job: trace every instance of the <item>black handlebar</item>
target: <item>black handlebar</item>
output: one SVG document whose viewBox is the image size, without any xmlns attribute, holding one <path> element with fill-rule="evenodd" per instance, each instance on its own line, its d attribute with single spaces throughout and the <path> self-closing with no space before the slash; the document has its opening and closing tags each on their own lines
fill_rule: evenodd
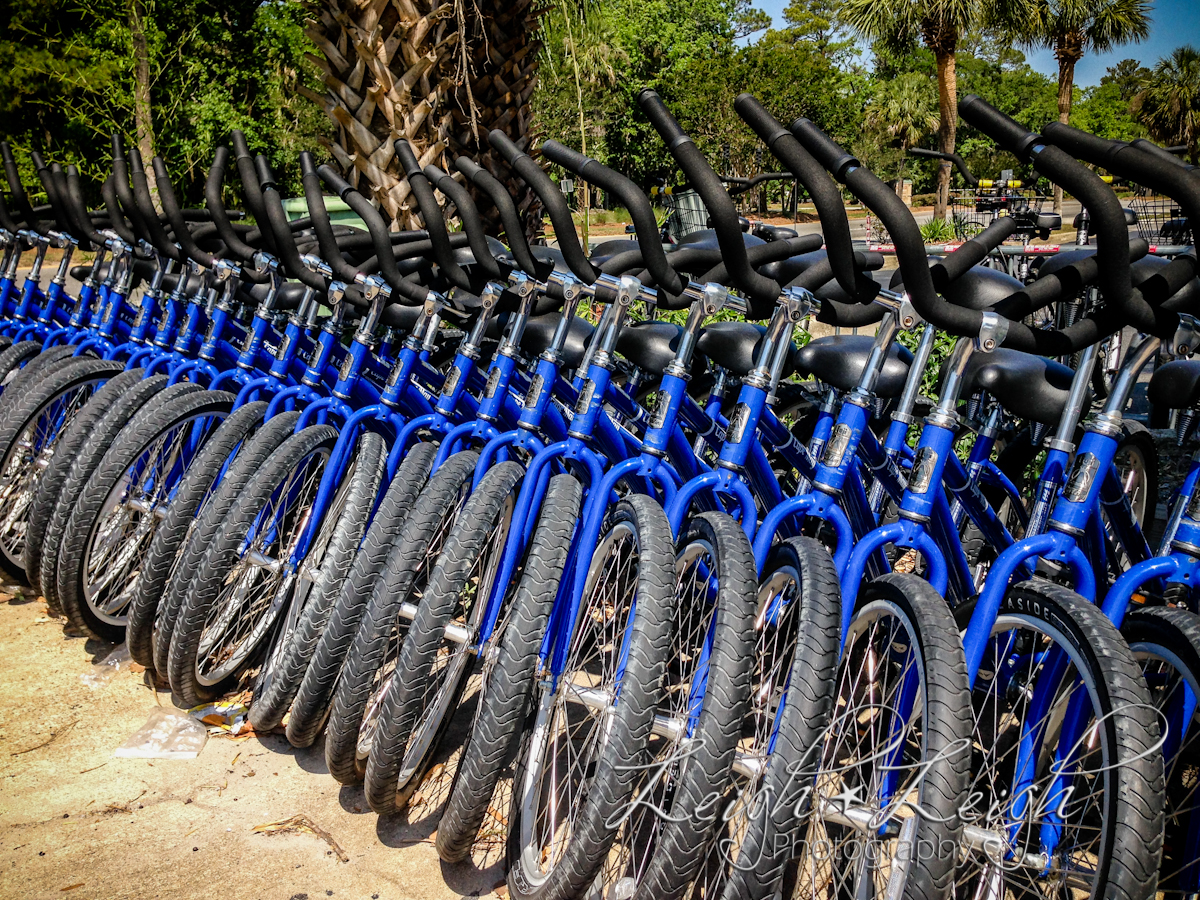
<svg viewBox="0 0 1200 900">
<path fill-rule="evenodd" d="M 505 160 L 508 164 L 535 192 L 550 216 L 561 251 L 568 266 L 577 277 L 588 284 L 594 283 L 601 273 L 588 259 L 577 238 L 573 219 L 560 190 L 531 158 L 517 147 L 507 135 L 497 129 L 489 133 L 489 143 Z"/>
<path fill-rule="evenodd" d="M 1185 160 L 1178 157 L 1176 153 L 1186 152 L 1186 146 L 1169 147 L 1164 148 L 1144 138 L 1136 138 L 1131 142 L 1134 147 L 1149 154 L 1160 158 L 1186 170 L 1195 171 L 1196 167 L 1192 165 Z"/>
<path fill-rule="evenodd" d="M 118 234 L 121 238 L 132 245 L 136 245 L 139 237 L 127 223 L 126 217 L 123 213 L 116 190 L 116 179 L 115 174 L 105 179 L 101 187 L 101 192 L 104 205 L 107 212 L 110 225 Z M 88 218 L 89 223 L 93 220 L 89 213 Z"/>
<path fill-rule="evenodd" d="M 30 155 L 39 179 L 43 185 L 55 222 L 55 228 L 60 231 L 68 232 L 72 230 L 69 220 L 65 212 L 62 194 L 65 190 L 65 185 L 56 180 L 53 171 L 48 167 L 38 151 L 32 151 Z"/>
<path fill-rule="evenodd" d="M 230 137 L 234 150 L 235 161 L 245 197 L 246 205 L 256 221 L 261 223 L 266 221 L 265 209 L 261 187 L 256 176 L 254 159 L 251 155 L 242 132 L 236 129 L 231 131 Z M 267 249 L 273 253 L 277 252 L 273 233 L 270 228 L 260 228 L 263 241 Z"/>
<path fill-rule="evenodd" d="M 150 240 L 150 234 L 134 196 L 130 186 L 130 175 L 120 135 L 116 131 L 112 135 L 112 152 L 113 182 L 119 204 L 125 216 L 129 221 L 133 232 L 140 238 Z"/>
<path fill-rule="evenodd" d="M 660 288 L 671 294 L 679 294 L 687 284 L 670 264 L 662 248 L 659 227 L 653 211 L 645 195 L 633 182 L 597 161 L 554 140 L 543 142 L 541 150 L 544 155 L 586 181 L 593 182 L 617 197 L 629 211 L 637 237 L 643 249 L 644 264 Z"/>
<path fill-rule="evenodd" d="M 823 230 L 833 276 L 849 297 L 868 303 L 880 289 L 876 282 L 862 274 L 862 263 L 856 258 L 845 208 L 839 191 L 825 170 L 777 120 L 751 94 L 743 93 L 736 98 L 734 106 L 739 115 L 767 145 L 770 150 L 792 173 L 812 197 Z"/>
<path fill-rule="evenodd" d="M 690 138 L 684 132 L 655 91 L 646 88 L 638 94 L 638 103 L 667 145 L 669 150 L 707 207 L 727 267 L 734 284 L 744 292 L 751 301 L 775 303 L 780 294 L 780 286 L 773 280 L 754 270 L 749 262 L 737 212 L 719 178 Z"/>
<path fill-rule="evenodd" d="M 65 213 L 73 226 L 71 232 L 76 235 L 82 248 L 88 249 L 87 243 L 98 244 L 103 241 L 103 237 L 93 226 L 84 200 L 81 181 L 77 168 L 73 165 L 68 165 L 63 183 L 60 183 L 60 194 L 65 196 Z M 111 210 L 112 216 L 111 227 L 125 240 L 132 243 L 132 235 L 125 226 L 119 210 Z"/>
<path fill-rule="evenodd" d="M 475 186 L 489 197 L 499 213 L 509 248 L 521 270 L 528 273 L 536 273 L 539 267 L 532 254 L 525 236 L 524 227 L 511 197 L 503 185 L 488 172 L 466 157 L 458 157 L 455 161 L 456 168 L 472 181 Z"/>
<path fill-rule="evenodd" d="M 1096 174 L 1059 148 L 1046 145 L 1043 137 L 1028 130 L 975 95 L 968 95 L 959 102 L 959 115 L 1023 161 L 1031 162 L 1036 170 L 1078 198 L 1096 224 L 1100 286 L 1108 304 L 1122 311 L 1128 323 L 1142 331 L 1165 337 L 1174 333 L 1179 319 L 1174 314 L 1153 309 L 1132 285 L 1127 247 L 1129 238 L 1124 211 L 1115 195 Z"/>
<path fill-rule="evenodd" d="M 162 255 L 168 258 L 182 262 L 185 257 L 168 235 L 154 208 L 148 185 L 140 152 L 136 147 L 130 147 L 129 154 L 131 169 L 131 183 L 135 201 L 151 242 Z"/>
<path fill-rule="evenodd" d="M 299 158 L 306 201 L 311 222 L 316 235 L 321 257 L 330 265 L 335 277 L 345 282 L 353 281 L 357 271 L 343 257 L 335 237 L 325 204 L 318 173 L 311 152 L 303 151 Z"/>
<path fill-rule="evenodd" d="M 262 188 L 262 197 L 267 226 L 263 231 L 273 232 L 279 260 L 286 273 L 308 287 L 323 292 L 327 286 L 324 279 L 304 265 L 289 226 L 279 193 L 276 188 L 273 174 L 265 157 L 259 154 L 254 160 L 256 175 Z"/>
<path fill-rule="evenodd" d="M 471 287 L 470 280 L 465 271 L 455 262 L 441 208 L 437 202 L 428 178 L 422 169 L 410 144 L 405 139 L 398 139 L 393 143 L 401 167 L 405 173 L 432 244 L 434 260 L 442 271 L 442 276 L 455 286 L 467 290 Z"/>
<path fill-rule="evenodd" d="M 931 272 L 935 285 L 939 291 L 945 291 L 948 286 L 975 265 L 983 261 L 989 253 L 998 247 L 1016 231 L 1017 219 L 1008 215 L 998 218 L 977 235 L 962 244 L 959 248 L 931 266 Z"/>
<path fill-rule="evenodd" d="M 201 249 L 195 242 L 182 215 L 169 175 L 161 158 L 156 155 L 152 162 L 161 204 L 173 231 L 175 240 L 186 255 L 199 264 L 207 268 L 213 265 L 214 259 L 211 254 Z"/>
<path fill-rule="evenodd" d="M 974 188 L 978 187 L 978 178 L 972 174 L 964 160 L 957 152 L 951 153 L 945 153 L 938 151 L 921 148 L 909 148 L 907 152 L 912 155 L 920 157 L 932 158 L 952 163 L 960 172 L 970 187 Z"/>
<path fill-rule="evenodd" d="M 387 227 L 379 213 L 367 198 L 354 189 L 350 184 L 328 165 L 318 166 L 317 171 L 322 180 L 359 215 L 367 226 L 375 250 L 380 273 L 392 290 L 392 297 L 405 299 L 411 304 L 422 304 L 427 298 L 429 290 L 405 279 L 397 267 Z"/>
<path fill-rule="evenodd" d="M 205 195 L 206 205 L 218 234 L 224 242 L 230 256 L 245 262 L 253 258 L 256 251 L 238 236 L 225 212 L 222 191 L 225 172 L 230 153 L 227 147 L 221 145 L 217 150 L 205 184 Z"/>
<path fill-rule="evenodd" d="M 7 141 L 0 141 L 0 154 L 3 158 L 5 171 L 17 216 L 24 221 L 26 227 L 35 231 L 40 230 L 40 224 L 33 211 L 21 181 L 17 167 L 9 145 Z"/>
<path fill-rule="evenodd" d="M 474 258 L 481 271 L 490 279 L 502 278 L 504 274 L 498 262 L 491 252 L 478 210 L 465 188 L 456 182 L 450 175 L 433 165 L 428 165 L 423 172 L 432 184 L 454 203 L 457 209 Z"/>
<path fill-rule="evenodd" d="M 1194 222 L 1200 222 L 1200 184 L 1183 169 L 1175 158 L 1164 151 L 1158 153 L 1147 152 L 1147 148 L 1156 146 L 1148 142 L 1139 140 L 1132 143 L 1104 139 L 1054 121 L 1042 129 L 1045 139 L 1074 156 L 1096 165 L 1102 166 L 1110 172 L 1123 178 L 1151 188 L 1179 202 L 1188 218 Z"/>
</svg>

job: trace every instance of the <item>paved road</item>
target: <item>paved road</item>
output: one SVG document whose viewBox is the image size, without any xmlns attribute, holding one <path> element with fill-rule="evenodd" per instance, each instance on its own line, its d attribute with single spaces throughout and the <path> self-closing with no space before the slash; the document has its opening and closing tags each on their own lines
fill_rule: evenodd
<svg viewBox="0 0 1200 900">
<path fill-rule="evenodd" d="M 1062 217 L 1065 228 L 1069 226 L 1082 207 L 1078 200 L 1064 200 Z M 850 227 L 852 239 L 858 241 L 866 241 L 866 218 L 851 218 Z M 794 227 L 801 235 L 821 232 L 821 226 L 819 222 L 799 223 Z M 932 210 L 914 212 L 914 217 L 919 224 L 924 224 L 932 219 Z"/>
</svg>

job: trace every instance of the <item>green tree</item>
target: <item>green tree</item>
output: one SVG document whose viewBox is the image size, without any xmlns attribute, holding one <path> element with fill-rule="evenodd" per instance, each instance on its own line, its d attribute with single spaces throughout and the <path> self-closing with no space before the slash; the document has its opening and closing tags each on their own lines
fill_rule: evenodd
<svg viewBox="0 0 1200 900">
<path fill-rule="evenodd" d="M 1106 74 L 1100 79 L 1100 86 L 1113 86 L 1120 98 L 1129 102 L 1140 89 L 1151 73 L 1139 60 L 1127 58 L 1106 69 Z"/>
<path fill-rule="evenodd" d="M 287 190 L 299 191 L 298 149 L 313 149 L 329 130 L 320 110 L 298 95 L 298 88 L 314 81 L 314 68 L 304 55 L 314 48 L 304 34 L 305 5 L 285 0 L 13 0 L 0 6 L 0 133 L 25 155 L 32 148 L 59 162 L 76 164 L 95 182 L 108 168 L 108 135 L 117 130 L 128 144 L 162 155 L 189 204 L 202 199 L 203 179 L 215 148 L 234 127 L 244 129 L 252 146 L 266 154 Z"/>
<path fill-rule="evenodd" d="M 1200 162 L 1200 53 L 1189 44 L 1176 49 L 1169 57 L 1160 59 L 1133 100 L 1134 113 L 1156 141 L 1169 145 L 1186 144 L 1189 158 L 1193 164 Z"/>
<path fill-rule="evenodd" d="M 839 12 L 840 20 L 870 40 L 882 42 L 885 46 L 902 48 L 919 40 L 932 52 L 935 59 L 939 100 L 939 149 L 945 153 L 954 152 L 957 123 L 957 95 L 956 54 L 960 38 L 981 20 L 984 6 L 977 0 L 845 0 Z M 949 198 L 950 166 L 939 167 L 935 218 L 945 218 Z"/>
<path fill-rule="evenodd" d="M 836 16 L 840 0 L 791 0 L 783 12 L 785 27 L 771 32 L 764 38 L 769 41 L 780 41 L 795 46 L 803 46 L 843 65 L 849 62 L 848 56 L 854 49 L 853 35 L 848 33 Z"/>
<path fill-rule="evenodd" d="M 1105 52 L 1117 46 L 1144 40 L 1149 34 L 1150 0 L 1000 0 L 996 8 L 995 21 L 1025 46 L 1051 48 L 1058 65 L 1058 121 L 1066 124 L 1070 119 L 1076 65 L 1088 51 Z M 1062 189 L 1054 186 L 1054 209 L 1061 211 Z"/>
<path fill-rule="evenodd" d="M 907 150 L 922 141 L 924 137 L 938 127 L 939 119 L 934 92 L 928 79 L 917 73 L 905 73 L 894 80 L 880 85 L 878 95 L 866 110 L 867 123 L 881 129 L 899 145 L 900 157 L 897 179 L 903 181 Z"/>
</svg>

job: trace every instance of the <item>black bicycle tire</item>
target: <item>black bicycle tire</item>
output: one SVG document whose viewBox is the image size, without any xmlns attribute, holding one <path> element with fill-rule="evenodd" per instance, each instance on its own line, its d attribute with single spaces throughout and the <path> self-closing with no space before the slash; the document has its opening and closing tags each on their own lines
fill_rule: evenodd
<svg viewBox="0 0 1200 900">
<path fill-rule="evenodd" d="M 273 655 L 270 649 L 256 681 L 248 718 L 255 731 L 264 732 L 278 727 L 287 712 L 300 684 L 353 560 L 354 552 L 367 526 L 371 509 L 375 502 L 386 461 L 386 448 L 382 437 L 372 431 L 362 435 L 356 447 L 356 462 L 344 507 L 339 511 L 317 577 L 321 580 L 315 583 L 294 630 L 289 633 L 278 631 L 273 641 L 286 641 L 288 646 L 279 652 L 278 671 L 274 672 L 264 691 L 261 686 Z"/>
<path fill-rule="evenodd" d="M 189 707 L 210 701 L 222 695 L 227 687 L 236 682 L 239 673 L 234 673 L 215 686 L 202 684 L 197 675 L 201 639 L 212 604 L 218 600 L 224 583 L 237 561 L 239 546 L 274 490 L 295 468 L 324 446 L 331 449 L 336 439 L 336 430 L 330 425 L 310 425 L 282 442 L 250 479 L 209 543 L 178 614 L 172 635 L 167 673 L 173 694 Z M 243 670 L 252 663 L 248 658 L 243 663 Z"/>
<path fill-rule="evenodd" d="M 443 860 L 456 864 L 467 857 L 484 821 L 502 773 L 519 747 L 527 717 L 540 644 L 563 574 L 582 501 L 582 486 L 572 474 L 551 477 L 515 591 L 510 623 L 498 640 L 498 654 L 489 689 L 482 691 L 475 719 L 468 732 L 436 838 L 437 851 Z"/>
<path fill-rule="evenodd" d="M 53 614 L 62 614 L 55 601 L 43 592 L 40 572 L 44 541 L 61 488 L 68 478 L 72 462 L 87 440 L 90 432 L 123 393 L 143 379 L 144 369 L 138 368 L 120 373 L 108 381 L 92 398 L 64 431 L 54 455 L 43 472 L 30 511 L 26 529 L 25 568 L 30 586 L 45 598 Z"/>
<path fill-rule="evenodd" d="M 126 641 L 132 660 L 155 672 L 153 627 L 158 605 L 164 595 L 172 563 L 186 536 L 189 523 L 193 520 L 226 460 L 241 447 L 252 432 L 261 425 L 267 405 L 266 401 L 255 401 L 233 411 L 207 442 L 183 478 L 162 522 L 156 531 L 146 558 L 143 575 L 137 594 L 131 603 L 126 629 Z"/>
<path fill-rule="evenodd" d="M 292 432 L 301 413 L 284 411 L 265 422 L 237 452 L 215 492 L 209 496 L 188 525 L 183 540 L 170 564 L 167 586 L 156 615 L 157 632 L 154 641 L 154 668 L 161 675 L 166 676 L 169 670 L 170 647 L 178 614 L 188 595 L 192 581 L 208 548 L 232 507 L 250 479 L 271 454 Z"/>
<path fill-rule="evenodd" d="M 491 467 L 471 493 L 434 566 L 397 661 L 393 685 L 385 701 L 364 775 L 364 791 L 369 807 L 379 814 L 387 814 L 405 805 L 428 766 L 428 760 L 436 750 L 436 739 L 406 785 L 396 784 L 415 723 L 423 708 L 432 668 L 441 646 L 446 625 L 455 613 L 473 564 L 478 560 L 495 518 L 502 513 L 504 499 L 517 491 L 525 472 L 521 464 L 509 461 Z M 469 668 L 469 663 L 456 683 L 442 685 L 442 689 L 457 697 Z M 434 726 L 439 732 L 453 716 L 456 703 L 452 698 L 443 721 Z"/>
<path fill-rule="evenodd" d="M 102 640 L 120 644 L 125 638 L 125 626 L 101 621 L 83 595 L 83 582 L 91 537 L 108 497 L 124 477 L 126 472 L 154 440 L 183 422 L 198 416 L 227 414 L 234 400 L 232 394 L 199 389 L 193 385 L 179 384 L 163 390 L 141 407 L 120 430 L 95 466 L 87 474 L 78 494 L 71 503 L 71 511 L 63 532 L 61 543 L 62 552 L 56 575 L 56 590 L 65 613 L 78 628 Z"/>
<path fill-rule="evenodd" d="M 360 733 L 378 671 L 385 663 L 384 657 L 395 630 L 408 627 L 400 624 L 400 606 L 410 594 L 417 571 L 424 560 L 437 530 L 455 511 L 456 500 L 469 483 L 474 471 L 476 453 L 469 451 L 449 457 L 433 474 L 417 499 L 373 587 L 371 596 L 345 658 L 333 697 L 326 729 L 325 756 L 330 774 L 341 784 L 355 784 L 364 778 L 366 761 L 359 756 Z"/>
<path fill-rule="evenodd" d="M 382 570 L 416 500 L 426 483 L 437 449 L 437 444 L 422 442 L 412 447 L 398 466 L 394 477 L 377 508 L 361 544 L 356 552 L 351 569 L 334 604 L 290 709 L 286 730 L 288 741 L 295 747 L 309 747 L 315 742 L 327 719 L 338 676 L 372 593 L 372 587 Z"/>
<path fill-rule="evenodd" d="M 645 761 L 653 718 L 663 696 L 663 677 L 670 648 L 674 586 L 674 564 L 670 527 L 660 504 L 645 495 L 631 495 L 620 501 L 609 515 L 606 531 L 618 524 L 626 525 L 637 535 L 638 565 L 636 604 L 624 629 L 628 648 L 621 686 L 621 700 L 613 709 L 605 743 L 607 750 L 595 768 L 570 840 L 556 864 L 538 883 L 529 879 L 519 844 L 522 791 L 516 789 L 509 833 L 507 882 L 511 896 L 527 900 L 558 900 L 581 895 L 594 881 L 614 840 L 622 811 L 627 808 Z"/>
</svg>

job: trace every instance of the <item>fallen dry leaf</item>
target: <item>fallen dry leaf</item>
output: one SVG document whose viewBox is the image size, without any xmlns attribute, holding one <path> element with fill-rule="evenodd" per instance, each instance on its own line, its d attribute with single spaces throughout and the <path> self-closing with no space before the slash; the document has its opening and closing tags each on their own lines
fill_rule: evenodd
<svg viewBox="0 0 1200 900">
<path fill-rule="evenodd" d="M 307 833 L 318 837 L 325 841 L 340 861 L 344 863 L 349 862 L 349 857 L 332 836 L 304 814 L 297 814 L 287 819 L 255 826 L 251 829 L 254 833 L 271 834 L 294 833 Z"/>
</svg>

